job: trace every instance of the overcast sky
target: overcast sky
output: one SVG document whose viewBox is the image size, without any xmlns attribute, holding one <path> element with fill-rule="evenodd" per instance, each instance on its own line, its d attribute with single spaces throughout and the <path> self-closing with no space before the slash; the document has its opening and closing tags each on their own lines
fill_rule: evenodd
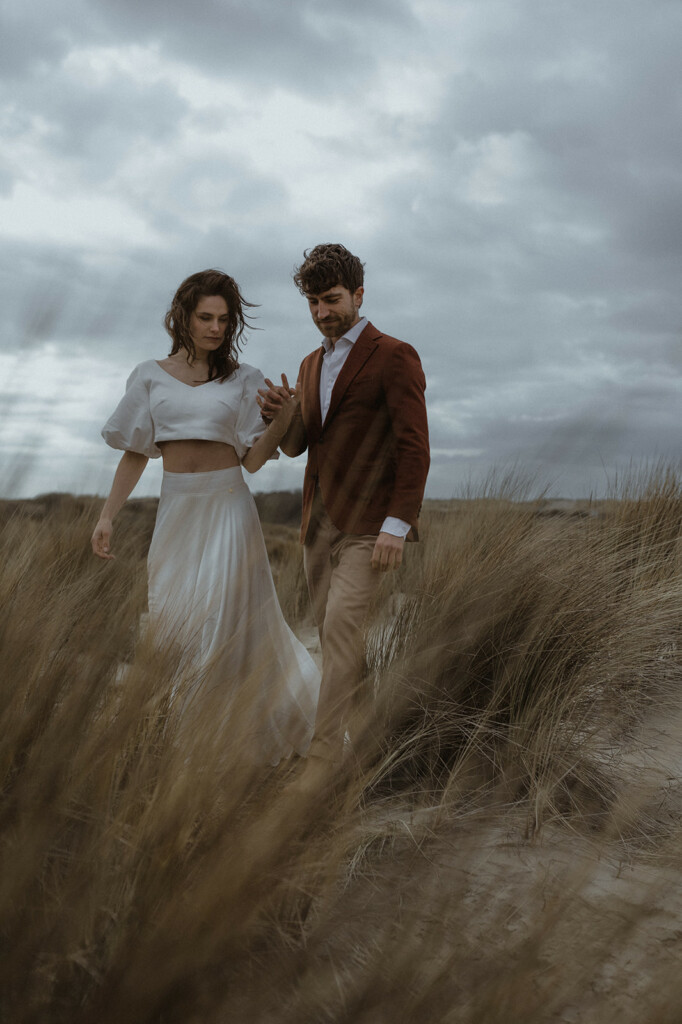
<svg viewBox="0 0 682 1024">
<path fill-rule="evenodd" d="M 161 320 L 177 284 L 193 271 L 216 265 L 231 274 L 260 309 L 242 358 L 273 377 L 284 370 L 294 379 L 299 362 L 321 339 L 290 277 L 306 246 L 340 240 L 366 263 L 365 312 L 377 327 L 416 345 L 425 367 L 433 456 L 427 495 L 447 498 L 498 466 L 534 474 L 558 496 L 603 492 L 616 472 L 641 460 L 665 459 L 679 465 L 682 435 L 682 79 L 682 3 L 678 0 L 59 0 L 24 0 L 2 4 L 0 194 L 2 320 L 0 441 L 4 495 L 53 491 L 106 492 L 118 458 L 98 435 L 135 363 L 169 352 Z M 299 486 L 304 465 L 284 458 L 248 479 L 255 491 Z M 157 492 L 160 466 L 150 463 L 137 493 Z"/>
</svg>

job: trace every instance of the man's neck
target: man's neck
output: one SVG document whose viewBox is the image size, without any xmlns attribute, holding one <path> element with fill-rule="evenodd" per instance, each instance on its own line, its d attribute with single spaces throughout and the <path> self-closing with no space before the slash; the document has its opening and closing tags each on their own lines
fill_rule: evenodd
<svg viewBox="0 0 682 1024">
<path fill-rule="evenodd" d="M 351 331 L 355 328 L 362 318 L 359 314 L 353 323 L 347 327 L 345 329 L 341 334 L 334 338 L 327 337 L 331 347 L 333 351 L 336 344 L 339 340 L 347 335 Z"/>
</svg>

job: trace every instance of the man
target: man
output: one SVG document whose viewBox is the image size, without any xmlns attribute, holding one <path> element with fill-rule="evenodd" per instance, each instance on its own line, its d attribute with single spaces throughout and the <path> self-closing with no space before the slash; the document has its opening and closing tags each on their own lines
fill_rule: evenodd
<svg viewBox="0 0 682 1024">
<path fill-rule="evenodd" d="M 362 724 L 352 714 L 363 671 L 363 625 L 383 572 L 400 567 L 405 539 L 416 539 L 418 519 L 429 465 L 428 430 L 424 397 L 425 381 L 419 357 L 413 347 L 381 332 L 359 314 L 363 299 L 363 264 L 341 244 L 322 244 L 305 253 L 293 280 L 306 299 L 314 322 L 323 336 L 322 346 L 306 357 L 301 364 L 297 387 L 300 405 L 280 448 L 290 457 L 309 451 L 304 483 L 301 536 L 308 587 L 321 642 L 323 670 L 312 755 L 340 763 L 346 729 L 352 741 Z M 289 383 L 283 377 L 284 387 L 270 385 L 260 404 L 265 416 L 276 407 Z"/>
</svg>

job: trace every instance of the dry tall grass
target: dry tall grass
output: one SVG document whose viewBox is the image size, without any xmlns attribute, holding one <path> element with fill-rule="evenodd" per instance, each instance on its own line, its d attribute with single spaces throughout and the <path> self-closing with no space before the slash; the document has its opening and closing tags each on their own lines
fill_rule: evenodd
<svg viewBox="0 0 682 1024">
<path fill-rule="evenodd" d="M 184 729 L 168 681 L 177 676 L 177 651 L 163 657 L 136 637 L 145 599 L 144 558 L 150 523 L 134 506 L 123 515 L 115 563 L 98 564 L 87 552 L 93 509 L 86 499 L 57 503 L 42 520 L 16 513 L 3 524 L 0 849 L 0 1019 L 17 1024 L 248 1022 L 402 1022 L 677 1021 L 680 889 L 678 810 L 671 769 L 658 774 L 650 738 L 679 712 L 682 488 L 675 474 L 657 472 L 581 517 L 543 517 L 541 503 L 514 503 L 490 494 L 426 514 L 421 545 L 413 547 L 369 637 L 368 678 L 375 688 L 357 760 L 334 779 L 321 775 L 316 792 L 295 788 L 296 766 L 254 767 L 238 725 L 207 716 Z M 266 530 L 283 606 L 292 620 L 306 612 L 299 550 L 286 527 Z"/>
</svg>

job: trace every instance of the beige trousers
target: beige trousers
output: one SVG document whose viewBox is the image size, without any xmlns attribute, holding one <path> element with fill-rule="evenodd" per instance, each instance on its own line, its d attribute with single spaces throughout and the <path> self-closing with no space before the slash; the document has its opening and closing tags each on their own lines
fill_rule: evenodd
<svg viewBox="0 0 682 1024">
<path fill-rule="evenodd" d="M 313 510 L 312 539 L 304 545 L 304 564 L 309 592 L 321 643 L 322 655 L 322 679 L 313 741 L 309 753 L 339 763 L 343 756 L 344 735 L 347 730 L 352 741 L 362 725 L 362 702 L 361 685 L 364 674 L 364 625 L 370 605 L 381 582 L 382 572 L 371 567 L 371 557 L 377 536 L 344 534 L 333 525 L 317 493 Z"/>
</svg>

